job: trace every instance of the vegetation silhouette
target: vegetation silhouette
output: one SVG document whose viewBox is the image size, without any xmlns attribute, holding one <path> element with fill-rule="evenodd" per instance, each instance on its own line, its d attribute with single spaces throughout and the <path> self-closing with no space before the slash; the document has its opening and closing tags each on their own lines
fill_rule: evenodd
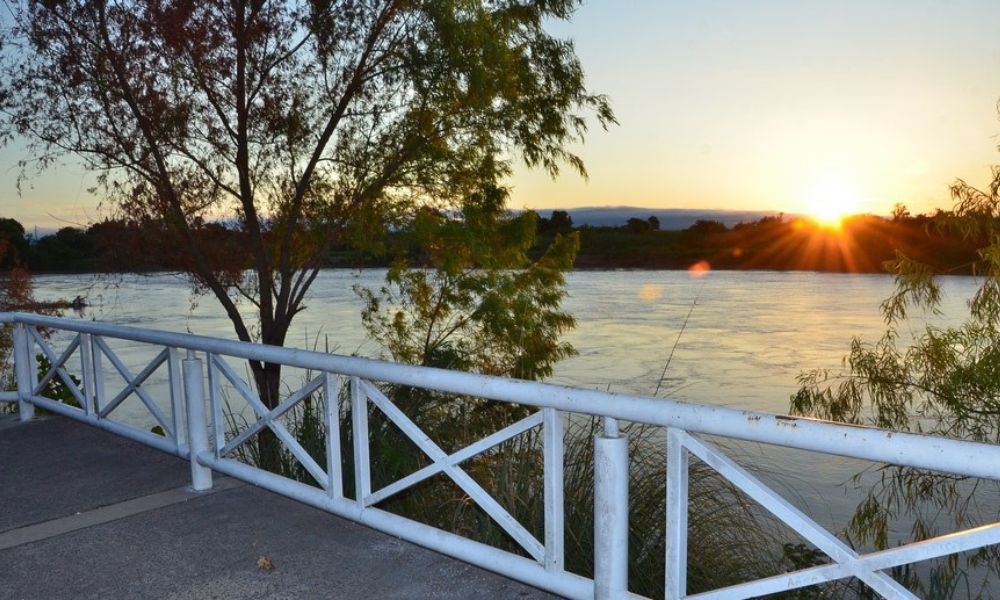
<svg viewBox="0 0 1000 600">
<path fill-rule="evenodd" d="M 788 219 L 778 215 L 728 228 L 719 221 L 699 220 L 685 230 L 660 230 L 656 218 L 631 218 L 621 227 L 575 227 L 567 212 L 555 210 L 549 218 L 538 216 L 537 235 L 528 255 L 538 259 L 558 236 L 575 232 L 580 244 L 573 267 L 589 269 L 639 268 L 656 269 L 686 269 L 696 263 L 706 263 L 714 270 L 796 270 L 845 273 L 883 273 L 883 265 L 898 253 L 912 258 L 936 273 L 971 274 L 983 242 L 934 225 L 949 218 L 951 211 L 939 211 L 934 215 L 910 215 L 901 204 L 891 218 L 866 215 L 849 217 L 835 230 L 802 218 Z M 161 244 L 163 233 L 159 224 L 106 220 L 84 229 L 65 228 L 30 244 L 18 222 L 11 220 L 10 234 L 0 228 L 0 243 L 17 243 L 26 263 L 35 272 L 140 272 L 185 270 L 183 251 Z M 349 242 L 331 243 L 318 263 L 323 267 L 388 267 L 401 260 L 415 267 L 426 257 L 398 252 L 414 219 L 397 220 L 391 228 L 371 231 L 366 248 Z M 242 233 L 223 222 L 202 223 L 195 234 L 201 246 L 211 252 L 229 256 L 241 256 Z M 456 225 L 463 223 L 451 212 Z"/>
<path fill-rule="evenodd" d="M 685 230 L 659 230 L 648 220 L 633 217 L 622 227 L 580 227 L 581 249 L 576 262 L 576 268 L 684 269 L 703 261 L 720 270 L 789 270 L 846 273 L 883 273 L 882 264 L 900 252 L 923 261 L 936 272 L 969 273 L 976 250 L 976 243 L 951 232 L 930 227 L 934 216 L 907 216 L 886 218 L 869 215 L 847 217 L 838 228 L 825 227 L 805 218 L 787 218 L 777 215 L 729 228 L 719 221 L 699 220 Z M 539 243 L 543 245 L 548 241 L 543 234 Z"/>
</svg>

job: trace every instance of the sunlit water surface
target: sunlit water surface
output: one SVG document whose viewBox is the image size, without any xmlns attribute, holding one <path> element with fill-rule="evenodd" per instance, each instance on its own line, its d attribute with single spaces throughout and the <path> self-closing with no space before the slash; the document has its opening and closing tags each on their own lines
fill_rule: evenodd
<svg viewBox="0 0 1000 600">
<path fill-rule="evenodd" d="M 666 372 L 659 394 L 679 400 L 785 413 L 799 373 L 812 368 L 838 368 L 853 336 L 876 340 L 883 327 L 878 305 L 893 289 L 889 276 L 759 272 L 713 272 L 697 279 L 682 271 L 583 271 L 569 274 L 565 309 L 577 318 L 577 328 L 567 335 L 580 354 L 559 363 L 551 382 L 580 387 L 646 395 L 653 394 L 666 365 Z M 90 304 L 78 317 L 119 324 L 235 339 L 231 324 L 212 297 L 193 295 L 186 280 L 174 275 L 132 276 L 105 281 L 91 276 L 45 275 L 36 277 L 36 295 L 43 300 L 85 296 Z M 309 348 L 328 346 L 339 353 L 379 358 L 380 348 L 366 338 L 359 318 L 361 305 L 353 286 L 379 287 L 386 272 L 382 270 L 326 270 L 317 278 L 307 302 L 308 309 L 296 317 L 286 345 Z M 958 323 L 967 312 L 965 301 L 977 287 L 974 278 L 944 278 L 944 316 L 935 323 Z"/>
</svg>

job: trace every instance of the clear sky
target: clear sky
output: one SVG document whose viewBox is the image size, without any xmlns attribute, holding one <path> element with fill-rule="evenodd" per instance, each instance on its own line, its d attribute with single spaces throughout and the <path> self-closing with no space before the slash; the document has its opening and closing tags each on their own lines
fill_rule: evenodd
<svg viewBox="0 0 1000 600">
<path fill-rule="evenodd" d="M 989 165 L 999 163 L 997 101 L 1000 97 L 1000 3 L 996 0 L 687 0 L 616 1 L 585 2 L 571 25 L 559 28 L 574 37 L 592 88 L 609 94 L 621 125 L 606 134 L 595 130 L 580 151 L 591 173 L 589 183 L 568 173 L 553 183 L 544 174 L 520 172 L 515 179 L 514 206 L 540 208 L 594 205 L 776 210 L 788 212 L 813 212 L 817 203 L 853 201 L 857 210 L 886 214 L 900 201 L 916 212 L 951 206 L 946 186 L 958 176 L 980 186 L 989 182 Z"/>
<path fill-rule="evenodd" d="M 814 212 L 817 204 L 843 203 L 856 210 L 887 214 L 895 202 L 904 202 L 914 213 L 950 206 L 946 186 L 958 176 L 983 186 L 989 181 L 989 165 L 999 163 L 997 102 L 1000 97 L 1000 3 L 996 0 L 617 0 L 585 1 L 572 23 L 555 25 L 554 30 L 575 40 L 592 90 L 608 94 L 621 124 L 608 132 L 593 129 L 586 144 L 576 150 L 584 157 L 591 176 L 588 182 L 568 171 L 557 180 L 520 169 L 513 180 L 512 207 L 551 208 L 609 205 Z M 94 180 L 72 164 L 32 179 L 19 198 L 15 187 L 17 146 L 0 151 L 0 213 L 43 228 L 91 221 L 99 216 L 98 199 L 87 193 Z"/>
</svg>

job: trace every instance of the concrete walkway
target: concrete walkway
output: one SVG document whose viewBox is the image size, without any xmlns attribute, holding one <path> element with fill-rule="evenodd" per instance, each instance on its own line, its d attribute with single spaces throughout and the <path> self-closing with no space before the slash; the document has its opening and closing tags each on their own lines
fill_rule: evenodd
<svg viewBox="0 0 1000 600">
<path fill-rule="evenodd" d="M 100 598 L 214 599 L 275 598 L 353 598 L 436 599 L 552 598 L 545 593 L 243 483 L 217 476 L 215 490 L 201 494 L 188 492 L 189 472 L 187 462 L 82 424 L 51 417 L 22 425 L 9 419 L 0 421 L 0 598 L 23 599 Z"/>
</svg>

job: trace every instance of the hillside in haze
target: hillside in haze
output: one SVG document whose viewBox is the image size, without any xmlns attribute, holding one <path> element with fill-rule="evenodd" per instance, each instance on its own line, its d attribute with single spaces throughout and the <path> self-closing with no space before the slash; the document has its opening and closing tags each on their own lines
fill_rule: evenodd
<svg viewBox="0 0 1000 600">
<path fill-rule="evenodd" d="M 764 217 L 777 215 L 777 211 L 738 211 L 703 209 L 682 209 L 678 208 L 668 209 L 622 206 L 607 206 L 603 207 L 587 207 L 563 209 L 552 209 L 548 208 L 534 209 L 540 216 L 548 216 L 555 210 L 563 210 L 571 216 L 574 226 L 607 227 L 621 227 L 631 218 L 645 219 L 654 215 L 659 221 L 661 230 L 681 230 L 690 227 L 700 220 L 719 222 L 730 228 L 740 223 L 748 223 L 757 221 Z"/>
</svg>

